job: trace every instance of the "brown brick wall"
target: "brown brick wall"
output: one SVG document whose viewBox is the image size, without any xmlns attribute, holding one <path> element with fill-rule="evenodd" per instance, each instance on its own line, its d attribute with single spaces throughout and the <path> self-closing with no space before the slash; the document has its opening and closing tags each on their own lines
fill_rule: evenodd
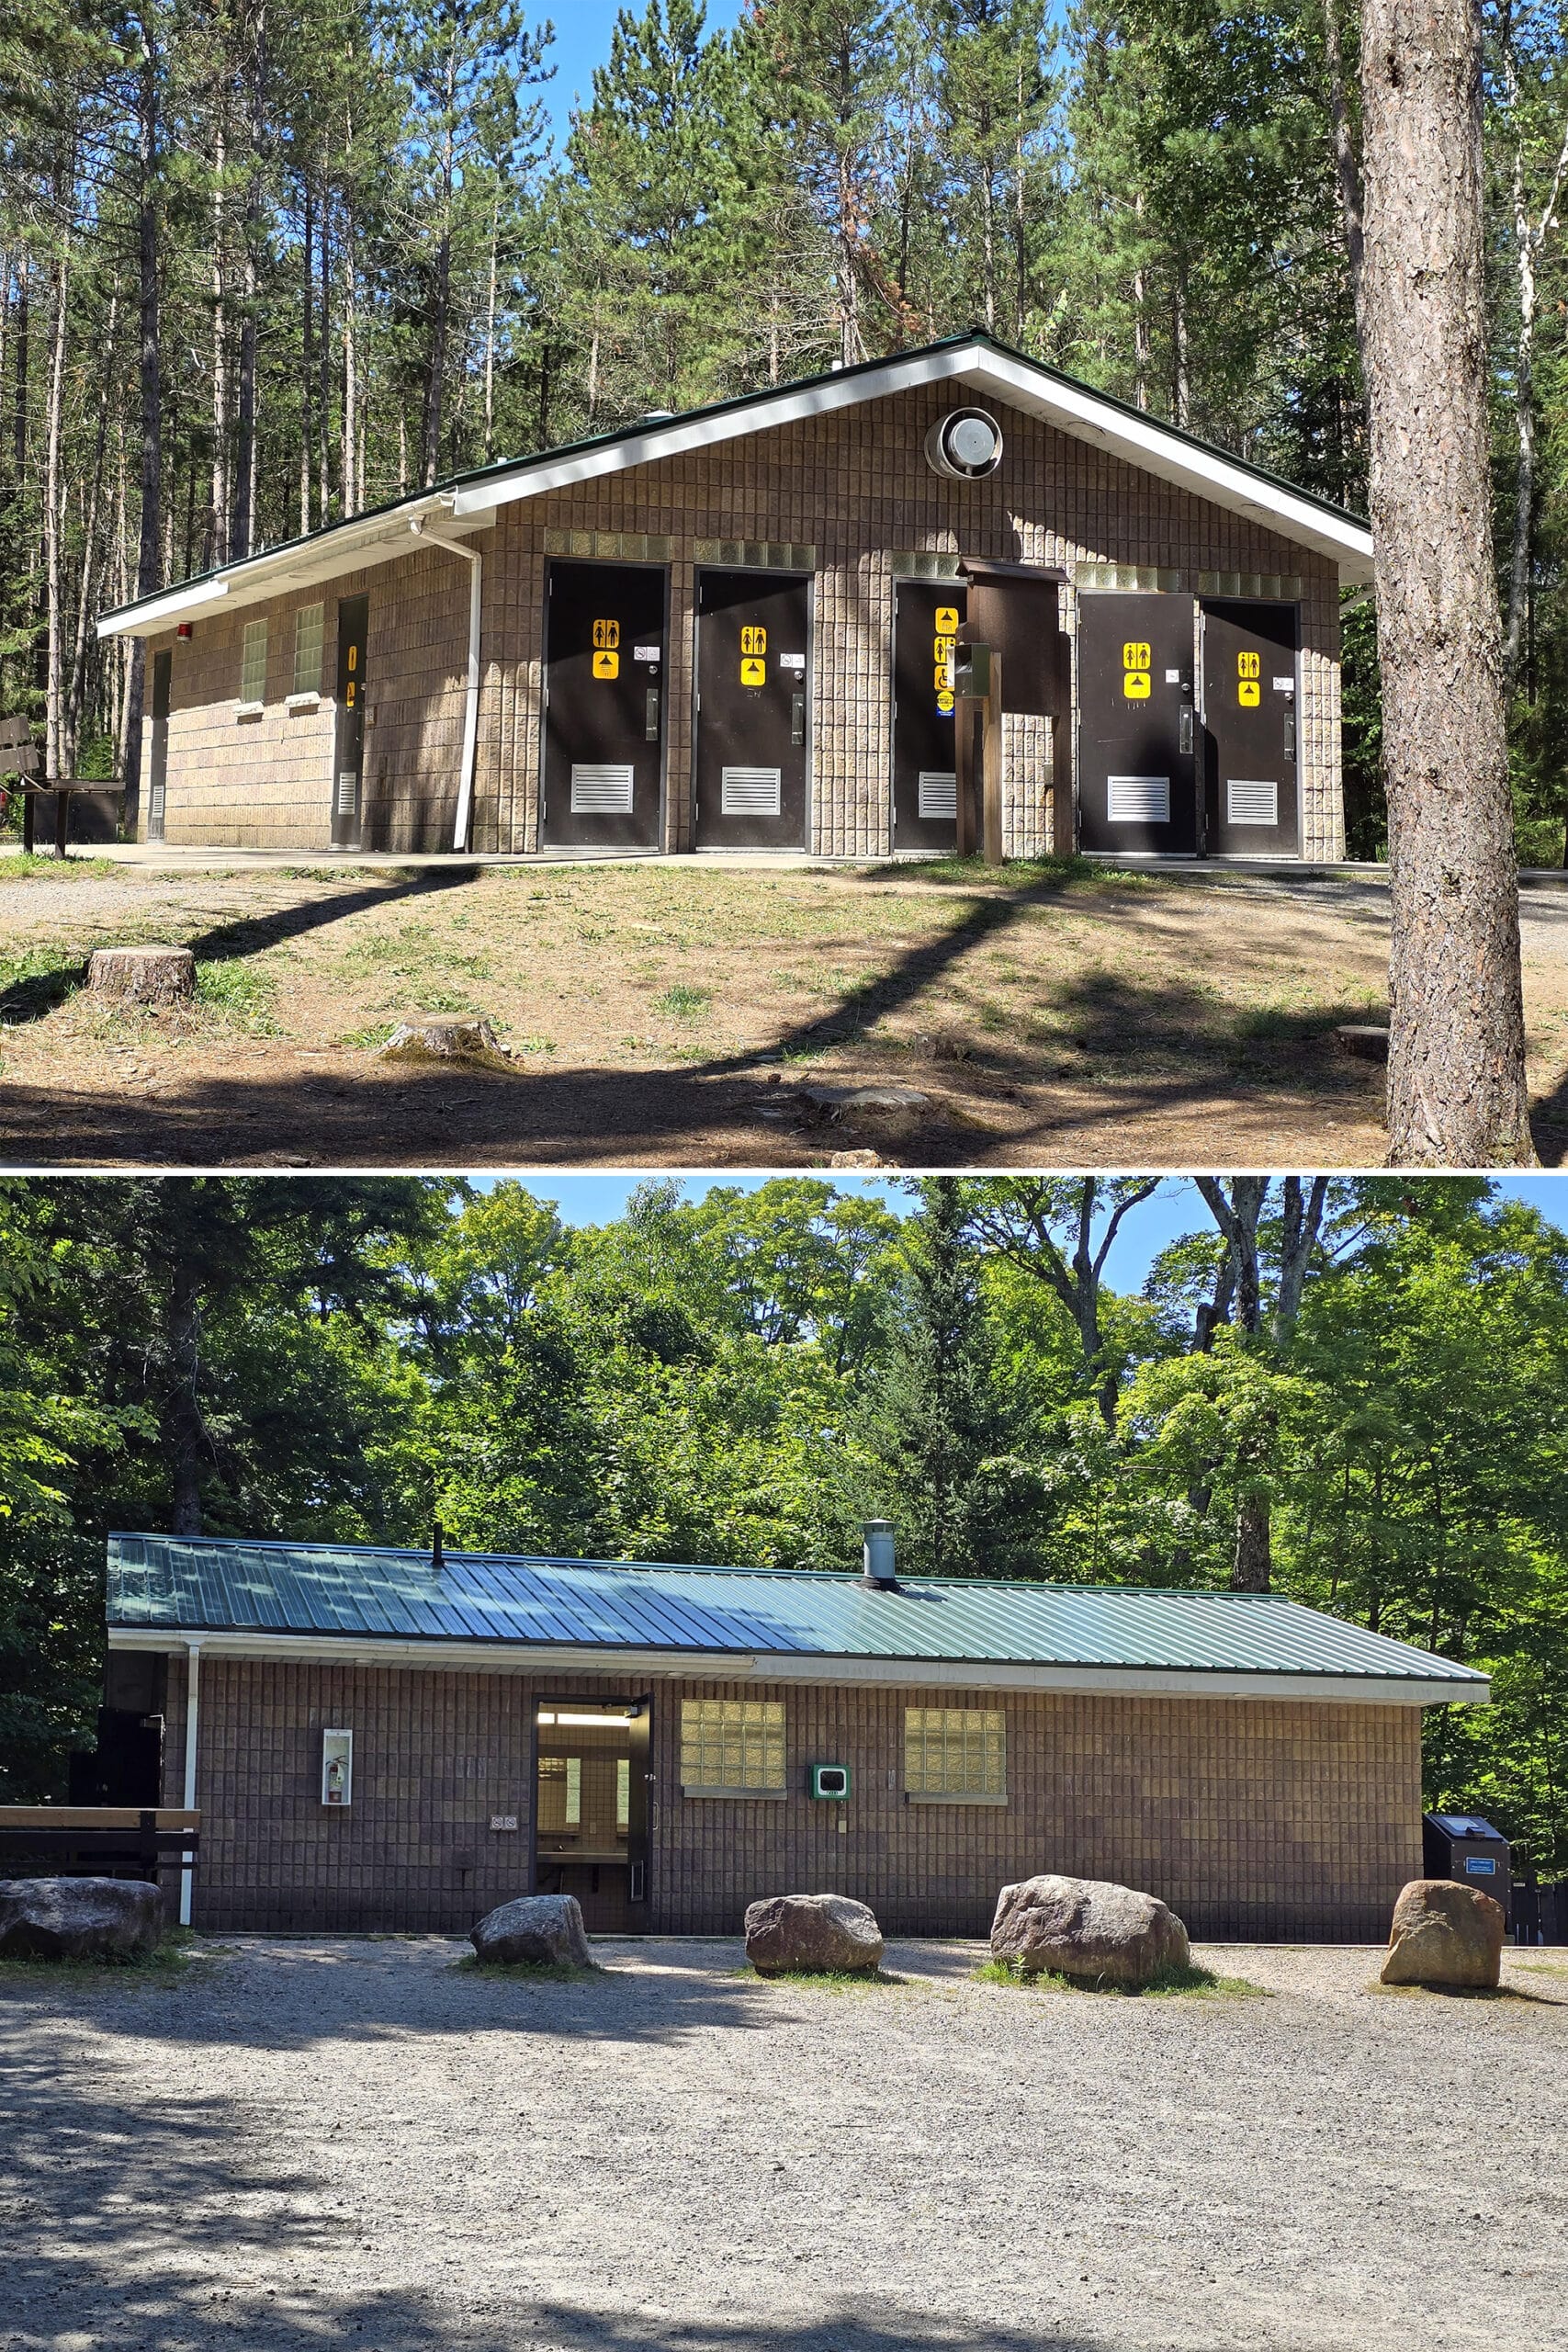
<svg viewBox="0 0 1568 2352">
<path fill-rule="evenodd" d="M 650 1928 L 664 1932 L 736 1933 L 748 1901 L 777 1890 L 842 1891 L 868 1900 L 890 1932 L 983 1934 L 1002 1883 L 1043 1870 L 1115 1878 L 1164 1895 L 1199 1936 L 1381 1939 L 1397 1888 L 1420 1871 L 1420 1711 L 1348 1704 L 1008 1693 L 1009 1805 L 907 1804 L 902 1791 L 903 1706 L 982 1703 L 979 1693 L 700 1683 L 653 1686 Z M 484 1909 L 525 1889 L 531 1835 L 531 1713 L 536 1696 L 637 1697 L 636 1679 L 532 1682 L 517 1675 L 203 1660 L 197 1782 L 204 1837 L 195 1920 L 211 1928 L 466 1929 Z M 680 1702 L 682 1693 L 784 1700 L 791 1793 L 783 1801 L 682 1797 L 679 1785 Z M 320 1804 L 320 1731 L 330 1724 L 355 1729 L 354 1804 L 341 1815 Z M 179 1803 L 183 1785 L 184 1663 L 174 1660 L 167 1702 L 167 1802 Z M 812 1761 L 849 1763 L 854 1788 L 847 1806 L 811 1802 L 803 1792 Z M 518 1815 L 518 1833 L 490 1831 L 491 1813 Z"/>
<path fill-rule="evenodd" d="M 1303 855 L 1342 854 L 1337 586 L 1334 566 L 1264 527 L 1163 482 L 1036 420 L 1001 409 L 1008 447 L 999 473 L 985 483 L 953 483 L 929 471 L 920 447 L 929 425 L 962 395 L 939 384 L 502 507 L 496 525 L 468 537 L 485 562 L 474 847 L 518 854 L 536 847 L 546 536 L 631 533 L 669 540 L 672 639 L 668 675 L 666 848 L 690 847 L 695 560 L 700 539 L 758 539 L 815 546 L 811 847 L 824 855 L 883 855 L 890 849 L 891 641 L 894 554 L 959 553 L 1068 566 L 1082 560 L 1175 568 L 1192 591 L 1200 570 L 1297 575 L 1303 582 L 1299 740 Z M 462 721 L 469 567 L 460 557 L 430 547 L 326 585 L 329 683 L 336 597 L 370 590 L 365 845 L 391 851 L 450 847 Z M 326 839 L 330 708 L 308 740 L 270 704 L 264 721 L 235 720 L 243 615 L 197 619 L 192 641 L 174 645 L 168 838 L 317 846 Z M 1046 847 L 1049 764 L 1045 729 L 1009 728 L 1007 847 L 1022 855 Z M 280 679 L 294 606 L 318 591 L 276 602 L 273 655 Z"/>
</svg>

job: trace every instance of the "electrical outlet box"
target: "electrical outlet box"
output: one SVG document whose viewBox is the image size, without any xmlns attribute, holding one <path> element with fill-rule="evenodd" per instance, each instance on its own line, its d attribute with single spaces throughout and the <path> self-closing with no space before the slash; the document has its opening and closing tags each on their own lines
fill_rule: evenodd
<svg viewBox="0 0 1568 2352">
<path fill-rule="evenodd" d="M 851 1771 L 848 1766 L 840 1764 L 814 1764 L 809 1769 L 809 1789 L 812 1799 L 842 1802 L 849 1798 L 851 1792 Z"/>
<path fill-rule="evenodd" d="M 322 1734 L 321 1781 L 321 1802 L 325 1806 L 348 1806 L 352 1801 L 353 1758 L 353 1731 L 345 1728 L 328 1728 Z"/>
</svg>

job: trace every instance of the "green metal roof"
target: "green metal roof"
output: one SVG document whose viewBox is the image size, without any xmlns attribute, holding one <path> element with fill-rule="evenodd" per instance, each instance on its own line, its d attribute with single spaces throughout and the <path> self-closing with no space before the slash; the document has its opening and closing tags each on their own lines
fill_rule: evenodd
<svg viewBox="0 0 1568 2352">
<path fill-rule="evenodd" d="M 1439 1684 L 1455 1697 L 1485 1698 L 1485 1676 L 1275 1595 L 957 1579 L 913 1579 L 887 1591 L 869 1588 L 858 1575 L 448 1552 L 437 1569 L 428 1553 L 391 1548 L 117 1533 L 108 1543 L 107 1618 L 111 1632 L 331 1637 L 373 1642 L 686 1654 L 692 1657 L 897 1661 L 1298 1678 L 1387 1685 Z"/>
</svg>

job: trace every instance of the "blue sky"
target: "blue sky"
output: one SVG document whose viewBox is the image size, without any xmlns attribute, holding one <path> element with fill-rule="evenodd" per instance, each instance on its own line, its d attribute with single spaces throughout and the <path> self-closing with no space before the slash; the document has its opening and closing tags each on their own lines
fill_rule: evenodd
<svg viewBox="0 0 1568 2352">
<path fill-rule="evenodd" d="M 1207 1214 L 1190 1180 L 1172 1178 L 1126 1218 L 1107 1267 L 1112 1286 L 1126 1291 L 1140 1287 L 1157 1252 L 1180 1234 L 1207 1227 Z M 573 1225 L 600 1224 L 620 1216 L 635 1185 L 651 1177 L 657 1180 L 676 1171 L 633 1170 L 598 1172 L 519 1171 L 517 1181 L 539 1198 L 554 1201 L 564 1222 Z M 1531 1202 L 1551 1220 L 1568 1230 L 1568 1175 L 1505 1175 L 1497 1181 L 1502 1193 Z M 751 1191 L 769 1181 L 769 1173 L 721 1171 L 711 1174 L 684 1173 L 679 1177 L 687 1198 L 700 1198 L 716 1184 Z M 891 1177 L 839 1175 L 833 1179 L 842 1192 L 859 1191 L 883 1199 L 897 1214 L 907 1214 L 912 1204 Z M 497 1181 L 493 1174 L 476 1174 L 471 1181 L 485 1190 Z M 1416 1182 L 1443 1182 L 1439 1177 Z"/>
<path fill-rule="evenodd" d="M 591 96 L 592 69 L 607 60 L 614 23 L 625 0 L 561 0 L 553 8 L 540 2 L 529 10 L 530 22 L 536 25 L 548 16 L 555 23 L 556 37 L 548 55 L 557 67 L 555 78 L 541 94 L 556 130 L 558 144 L 567 136 L 573 104 Z M 742 0 L 707 0 L 706 23 L 709 30 L 734 25 L 742 14 Z M 633 0 L 633 13 L 639 17 L 645 11 L 646 0 Z"/>
</svg>

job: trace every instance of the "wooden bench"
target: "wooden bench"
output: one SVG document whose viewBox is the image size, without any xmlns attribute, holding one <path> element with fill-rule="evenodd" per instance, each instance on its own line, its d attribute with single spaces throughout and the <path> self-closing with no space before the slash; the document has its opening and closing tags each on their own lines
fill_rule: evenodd
<svg viewBox="0 0 1568 2352">
<path fill-rule="evenodd" d="M 44 1806 L 0 1806 L 0 1876 L 92 1876 L 130 1873 L 156 1883 L 161 1867 L 180 1866 L 194 1869 L 199 1857 L 199 1810 L 48 1805 Z"/>
<path fill-rule="evenodd" d="M 126 786 L 117 779 L 42 778 L 39 774 L 43 754 L 32 740 L 29 724 L 23 717 L 0 718 L 0 785 L 14 779 L 24 796 L 23 850 L 26 854 L 34 853 L 38 803 L 53 801 L 53 846 L 58 857 L 67 857 L 71 799 L 75 795 L 98 795 L 107 798 L 123 798 Z"/>
</svg>

